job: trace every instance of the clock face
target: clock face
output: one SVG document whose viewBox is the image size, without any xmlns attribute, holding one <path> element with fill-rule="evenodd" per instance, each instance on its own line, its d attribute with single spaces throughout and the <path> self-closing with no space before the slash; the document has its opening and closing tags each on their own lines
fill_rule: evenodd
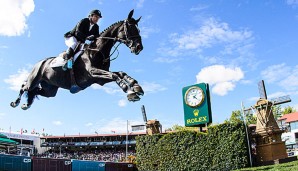
<svg viewBox="0 0 298 171">
<path fill-rule="evenodd" d="M 186 91 L 185 96 L 185 102 L 188 106 L 192 107 L 196 107 L 200 105 L 201 105 L 204 100 L 204 94 L 202 89 L 198 87 L 194 86 L 192 87 L 191 87 Z"/>
</svg>

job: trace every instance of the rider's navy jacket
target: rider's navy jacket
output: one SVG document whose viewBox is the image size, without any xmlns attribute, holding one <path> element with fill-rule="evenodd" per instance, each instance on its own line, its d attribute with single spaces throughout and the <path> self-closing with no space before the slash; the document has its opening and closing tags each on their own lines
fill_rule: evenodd
<svg viewBox="0 0 298 171">
<path fill-rule="evenodd" d="M 91 22 L 89 18 L 85 18 L 78 22 L 78 23 L 71 31 L 66 33 L 65 36 L 65 37 L 69 37 L 70 35 L 76 37 L 77 40 L 83 42 L 85 42 L 87 37 L 94 34 L 95 38 L 99 36 L 99 26 L 95 23 L 90 31 L 89 32 L 90 24 Z"/>
</svg>

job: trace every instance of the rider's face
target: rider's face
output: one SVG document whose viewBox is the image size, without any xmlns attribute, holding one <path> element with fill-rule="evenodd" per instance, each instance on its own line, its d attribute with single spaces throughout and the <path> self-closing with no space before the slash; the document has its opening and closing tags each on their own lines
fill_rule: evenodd
<svg viewBox="0 0 298 171">
<path fill-rule="evenodd" d="M 95 23 L 93 24 L 97 23 L 100 18 L 98 15 L 92 15 L 91 18 L 92 23 Z"/>
</svg>

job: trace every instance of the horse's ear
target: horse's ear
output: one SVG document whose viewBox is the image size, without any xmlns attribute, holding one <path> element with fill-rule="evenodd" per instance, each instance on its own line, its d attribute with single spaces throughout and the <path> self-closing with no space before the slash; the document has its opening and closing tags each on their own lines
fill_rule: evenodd
<svg viewBox="0 0 298 171">
<path fill-rule="evenodd" d="M 135 9 L 131 10 L 128 16 L 128 19 L 131 19 L 133 15 L 134 11 L 134 10 Z"/>
<path fill-rule="evenodd" d="M 142 17 L 143 16 L 139 17 L 136 21 L 137 25 L 138 23 Z"/>
</svg>

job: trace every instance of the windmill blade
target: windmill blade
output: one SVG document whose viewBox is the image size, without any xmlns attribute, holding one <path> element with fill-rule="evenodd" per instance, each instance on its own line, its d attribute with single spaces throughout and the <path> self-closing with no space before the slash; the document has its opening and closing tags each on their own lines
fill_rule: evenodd
<svg viewBox="0 0 298 171">
<path fill-rule="evenodd" d="M 291 102 L 291 99 L 289 95 L 285 95 L 287 96 L 278 97 L 270 100 L 274 103 L 274 105 L 284 104 L 283 103 Z"/>
<path fill-rule="evenodd" d="M 265 80 L 261 80 L 258 84 L 258 86 L 260 98 L 267 99 L 267 95 L 265 86 L 264 81 Z"/>
<path fill-rule="evenodd" d="M 141 109 L 143 117 L 144 122 L 147 123 L 147 118 L 145 108 L 143 104 L 141 108 Z"/>
</svg>

